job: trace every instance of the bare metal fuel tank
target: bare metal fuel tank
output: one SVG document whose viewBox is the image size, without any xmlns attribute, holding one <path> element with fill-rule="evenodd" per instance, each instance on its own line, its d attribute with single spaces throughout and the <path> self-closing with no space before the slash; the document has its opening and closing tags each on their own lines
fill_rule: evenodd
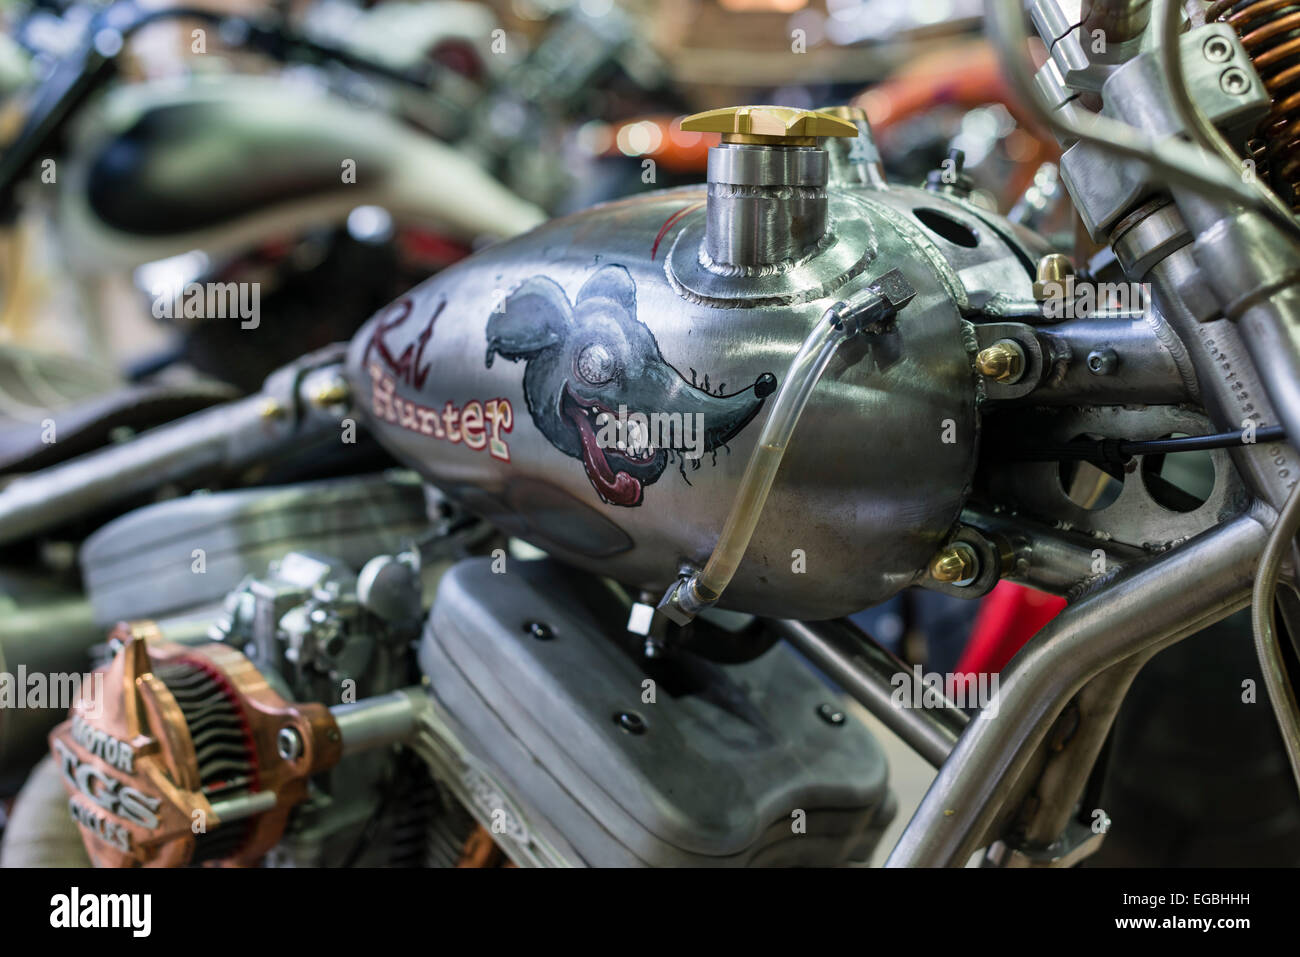
<svg viewBox="0 0 1300 957">
<path fill-rule="evenodd" d="M 502 242 L 437 275 L 376 314 L 353 340 L 347 367 L 367 423 L 385 447 L 452 497 L 505 530 L 581 568 L 660 595 L 684 565 L 700 566 L 713 550 L 777 391 L 805 340 L 827 310 L 895 270 L 915 292 L 887 326 L 849 340 L 834 354 L 800 417 L 748 549 L 719 605 L 758 614 L 813 619 L 844 615 L 885 599 L 917 580 L 963 506 L 974 470 L 978 420 L 970 337 L 961 317 L 998 287 L 1006 294 L 1030 297 L 1029 261 L 1007 226 L 962 199 L 958 189 L 885 186 L 861 111 L 811 112 L 754 106 L 700 114 L 682 128 L 725 133 L 710 154 L 708 187 L 661 191 L 595 207 Z"/>
</svg>

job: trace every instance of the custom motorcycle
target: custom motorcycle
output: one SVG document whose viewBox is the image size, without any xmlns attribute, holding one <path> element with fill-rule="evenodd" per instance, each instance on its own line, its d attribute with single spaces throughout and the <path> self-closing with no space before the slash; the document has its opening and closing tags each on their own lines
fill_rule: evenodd
<svg viewBox="0 0 1300 957">
<path fill-rule="evenodd" d="M 681 130 L 719 135 L 703 185 L 642 194 L 562 217 L 472 254 L 376 312 L 351 341 L 314 351 L 270 375 L 261 390 L 42 468 L 14 466 L 0 496 L 0 539 L 37 583 L 52 542 L 75 542 L 80 591 L 55 593 L 10 616 L 0 672 L 80 673 L 92 644 L 101 661 L 72 710 L 0 711 L 0 742 L 51 748 L 18 800 L 6 844 L 70 812 L 96 865 L 837 865 L 869 862 L 896 810 L 883 749 L 841 689 L 938 770 L 886 864 L 911 866 L 1070 866 L 1091 857 L 1108 838 L 1096 803 L 1116 716 L 1139 671 L 1155 654 L 1249 606 L 1263 686 L 1293 772 L 1300 772 L 1300 721 L 1289 675 L 1295 663 L 1300 402 L 1299 43 L 1287 6 L 1260 0 L 1212 3 L 1036 0 L 1030 13 L 1047 57 L 1035 66 L 1018 0 L 990 0 L 985 21 L 1021 107 L 1061 142 L 1060 173 L 1087 237 L 1069 250 L 979 203 L 957 153 L 918 186 L 888 180 L 862 110 L 737 106 L 693 115 Z M 1009 580 L 1068 600 L 992 682 L 923 679 L 844 618 L 912 587 L 977 600 Z M 30 846 L 24 862 L 64 861 L 69 851 Z"/>
</svg>

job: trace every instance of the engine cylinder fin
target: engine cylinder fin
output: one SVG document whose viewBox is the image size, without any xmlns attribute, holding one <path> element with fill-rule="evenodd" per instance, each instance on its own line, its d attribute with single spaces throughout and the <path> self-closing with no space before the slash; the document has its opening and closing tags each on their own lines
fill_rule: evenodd
<svg viewBox="0 0 1300 957">
<path fill-rule="evenodd" d="M 158 666 L 156 673 L 176 701 L 184 716 L 194 748 L 202 793 L 210 802 L 229 799 L 251 791 L 256 780 L 256 760 L 246 719 L 219 679 L 196 663 L 182 659 Z M 236 854 L 249 834 L 249 821 L 240 821 L 199 834 L 192 863 L 221 859 Z"/>
</svg>

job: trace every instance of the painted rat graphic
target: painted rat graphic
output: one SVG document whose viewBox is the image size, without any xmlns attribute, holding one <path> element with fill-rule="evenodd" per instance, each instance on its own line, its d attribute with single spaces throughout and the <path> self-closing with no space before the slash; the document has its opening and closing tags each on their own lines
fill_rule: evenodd
<svg viewBox="0 0 1300 957">
<path fill-rule="evenodd" d="M 774 375 L 764 372 L 751 386 L 730 394 L 714 394 L 691 383 L 663 358 L 653 333 L 636 317 L 636 286 L 624 266 L 603 266 L 582 287 L 572 305 L 559 284 L 544 276 L 534 276 L 517 285 L 490 316 L 486 329 L 486 365 L 490 367 L 496 355 L 526 362 L 523 384 L 527 407 L 535 424 L 557 450 L 582 461 L 588 477 L 601 499 L 609 504 L 629 507 L 641 504 L 644 486 L 655 483 L 668 464 L 667 449 L 603 447 L 597 436 L 606 415 L 617 417 L 622 406 L 630 413 L 702 416 L 702 452 L 710 452 L 727 442 L 753 419 L 776 385 Z"/>
</svg>

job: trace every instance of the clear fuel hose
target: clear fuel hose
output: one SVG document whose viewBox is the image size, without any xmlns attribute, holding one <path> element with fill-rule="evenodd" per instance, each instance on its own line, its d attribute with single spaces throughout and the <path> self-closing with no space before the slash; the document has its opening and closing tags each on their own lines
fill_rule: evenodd
<svg viewBox="0 0 1300 957">
<path fill-rule="evenodd" d="M 749 546 L 793 434 L 799 420 L 819 380 L 840 346 L 869 325 L 890 317 L 915 294 L 912 288 L 895 269 L 876 283 L 827 308 L 800 347 L 783 378 L 773 404 L 748 463 L 719 538 L 703 569 L 674 584 L 659 607 L 673 620 L 682 625 L 705 608 L 717 602 L 733 578 Z"/>
<path fill-rule="evenodd" d="M 831 310 L 827 310 L 803 344 L 790 366 L 752 454 L 718 541 L 700 576 L 696 586 L 705 602 L 715 602 L 731 581 L 749 544 L 796 425 L 816 385 L 829 362 L 847 336 L 844 325 Z"/>
</svg>

